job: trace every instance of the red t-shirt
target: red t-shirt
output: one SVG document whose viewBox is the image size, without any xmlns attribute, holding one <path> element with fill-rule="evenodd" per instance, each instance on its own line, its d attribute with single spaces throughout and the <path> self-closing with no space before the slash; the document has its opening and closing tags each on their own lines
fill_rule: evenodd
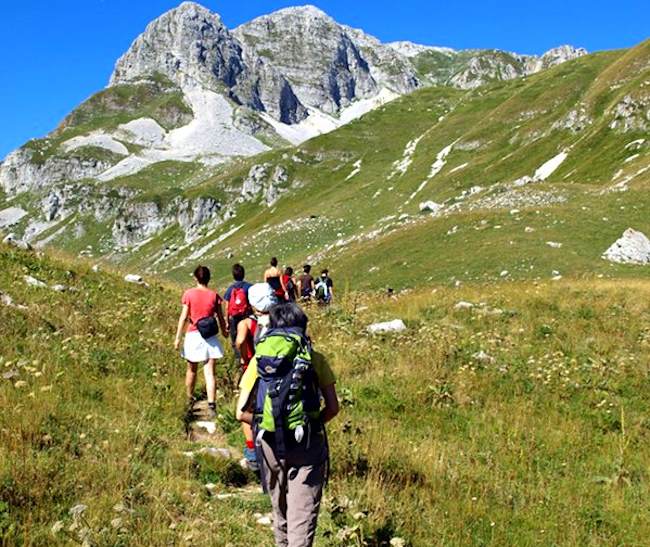
<svg viewBox="0 0 650 547">
<path fill-rule="evenodd" d="M 197 331 L 196 322 L 203 318 L 211 316 L 216 313 L 217 306 L 221 304 L 222 299 L 215 291 L 197 288 L 186 290 L 182 297 L 182 304 L 188 306 L 189 310 L 189 317 L 191 321 L 186 332 Z"/>
</svg>

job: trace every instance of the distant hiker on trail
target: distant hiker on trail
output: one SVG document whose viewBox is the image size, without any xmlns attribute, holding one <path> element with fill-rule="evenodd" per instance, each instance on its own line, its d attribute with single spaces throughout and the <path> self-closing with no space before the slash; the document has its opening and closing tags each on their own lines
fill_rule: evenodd
<svg viewBox="0 0 650 547">
<path fill-rule="evenodd" d="M 252 285 L 248 293 L 253 312 L 247 317 L 240 321 L 238 325 L 235 344 L 239 355 L 241 368 L 243 373 L 247 370 L 249 364 L 254 355 L 257 342 L 265 333 L 269 326 L 269 309 L 277 303 L 277 298 L 272 288 L 266 282 Z M 242 428 L 245 438 L 244 458 L 248 468 L 255 472 L 259 472 L 259 466 L 257 461 L 252 430 L 248 423 L 242 422 Z"/>
<path fill-rule="evenodd" d="M 329 469 L 329 449 L 324 425 L 339 413 L 339 405 L 333 372 L 323 356 L 313 351 L 306 333 L 308 318 L 297 304 L 288 302 L 275 305 L 270 310 L 270 328 L 257 344 L 255 355 L 241 380 L 237 414 L 238 419 L 253 426 L 258 461 L 261 465 L 261 478 L 264 489 L 271 497 L 276 545 L 290 547 L 309 547 L 313 543 L 323 489 Z M 321 395 L 325 405 L 321 409 Z"/>
<path fill-rule="evenodd" d="M 315 293 L 317 301 L 322 304 L 329 304 L 332 300 L 334 295 L 333 286 L 333 280 L 329 277 L 329 273 L 327 269 L 323 269 L 320 277 L 315 286 Z"/>
<path fill-rule="evenodd" d="M 304 302 L 310 301 L 314 293 L 314 279 L 311 275 L 311 265 L 303 265 L 303 273 L 298 279 L 298 288 L 301 299 Z"/>
<path fill-rule="evenodd" d="M 237 263 L 232 266 L 232 274 L 234 281 L 228 288 L 224 295 L 224 299 L 227 303 L 227 313 L 229 330 L 232 346 L 235 351 L 236 358 L 240 358 L 236 347 L 237 327 L 239 322 L 249 316 L 252 311 L 249 302 L 248 292 L 251 286 L 245 279 L 245 270 L 243 266 Z"/>
<path fill-rule="evenodd" d="M 285 288 L 287 296 L 287 300 L 292 302 L 296 301 L 297 297 L 297 290 L 295 281 L 293 276 L 294 272 L 293 268 L 291 266 L 287 266 L 282 277 L 282 283 Z"/>
<path fill-rule="evenodd" d="M 198 266 L 194 272 L 197 286 L 186 291 L 182 297 L 182 309 L 179 319 L 174 346 L 177 351 L 180 347 L 182 332 L 189 321 L 183 345 L 182 355 L 188 362 L 185 381 L 188 401 L 188 410 L 191 410 L 194 400 L 194 393 L 198 364 L 204 362 L 204 373 L 206 385 L 208 404 L 208 413 L 210 418 L 216 417 L 216 402 L 215 360 L 223 358 L 223 349 L 217 337 L 220 328 L 225 337 L 228 333 L 221 306 L 222 300 L 218 294 L 208 288 L 211 275 L 209 269 L 204 266 Z"/>
<path fill-rule="evenodd" d="M 287 300 L 287 295 L 286 288 L 283 284 L 282 277 L 283 276 L 282 272 L 278 267 L 278 259 L 275 257 L 271 257 L 270 266 L 264 273 L 264 281 L 268 283 L 273 289 L 280 300 Z"/>
</svg>

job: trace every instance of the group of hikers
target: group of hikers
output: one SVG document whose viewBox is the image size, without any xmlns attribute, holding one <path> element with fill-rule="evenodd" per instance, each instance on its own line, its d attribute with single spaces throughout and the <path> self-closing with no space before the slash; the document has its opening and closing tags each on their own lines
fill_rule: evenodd
<svg viewBox="0 0 650 547">
<path fill-rule="evenodd" d="M 203 363 L 207 395 L 209 418 L 216 418 L 216 394 L 215 363 L 224 357 L 224 350 L 218 338 L 219 333 L 229 339 L 241 371 L 236 416 L 241 423 L 245 441 L 243 464 L 259 475 L 263 488 L 272 500 L 275 539 L 278 546 L 300 547 L 313 545 L 322 492 L 329 470 L 329 451 L 325 426 L 339 411 L 335 377 L 325 357 L 313 348 L 308 332 L 308 317 L 297 301 L 307 304 L 313 301 L 325 306 L 333 300 L 333 283 L 326 268 L 317 280 L 311 276 L 311 265 L 304 265 L 302 274 L 296 279 L 292 268 L 278 269 L 278 259 L 273 256 L 260 284 L 246 282 L 244 266 L 235 263 L 232 268 L 233 281 L 222 297 L 209 288 L 211 274 L 207 267 L 199 265 L 194 272 L 196 286 L 184 292 L 174 347 L 181 350 L 181 336 L 185 333 L 181 354 L 187 362 L 185 383 L 189 411 L 193 408 L 198 365 Z"/>
</svg>

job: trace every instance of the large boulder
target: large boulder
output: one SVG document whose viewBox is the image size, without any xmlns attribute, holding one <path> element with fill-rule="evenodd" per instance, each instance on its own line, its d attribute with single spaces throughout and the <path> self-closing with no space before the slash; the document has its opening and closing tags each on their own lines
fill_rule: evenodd
<svg viewBox="0 0 650 547">
<path fill-rule="evenodd" d="M 624 264 L 634 264 L 645 265 L 650 264 L 650 241 L 646 235 L 629 227 L 620 238 L 605 251 L 603 258 L 612 262 Z"/>
</svg>

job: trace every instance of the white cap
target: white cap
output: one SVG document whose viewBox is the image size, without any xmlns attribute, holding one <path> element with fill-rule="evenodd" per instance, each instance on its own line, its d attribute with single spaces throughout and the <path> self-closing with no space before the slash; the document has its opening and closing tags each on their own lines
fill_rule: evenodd
<svg viewBox="0 0 650 547">
<path fill-rule="evenodd" d="M 267 283 L 258 283 L 251 286 L 248 291 L 248 299 L 251 306 L 261 312 L 267 313 L 273 305 L 277 303 L 277 298 L 271 286 Z"/>
</svg>

